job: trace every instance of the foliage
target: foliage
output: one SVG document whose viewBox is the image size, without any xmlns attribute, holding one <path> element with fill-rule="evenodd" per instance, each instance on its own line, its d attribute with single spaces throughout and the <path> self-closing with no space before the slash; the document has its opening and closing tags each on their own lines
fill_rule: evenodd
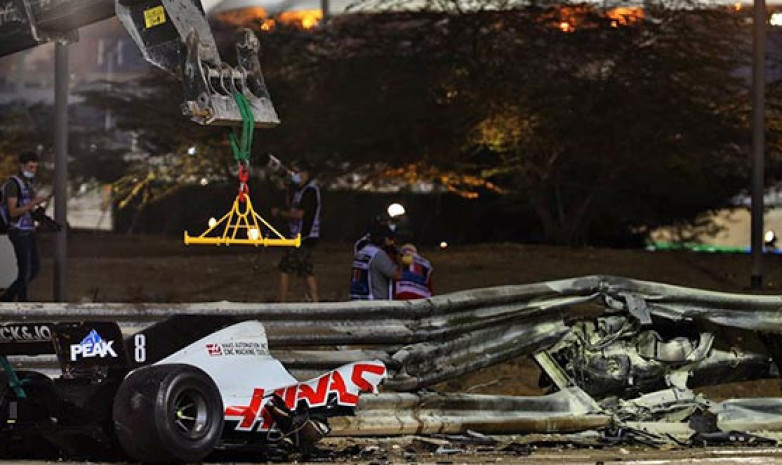
<svg viewBox="0 0 782 465">
<path fill-rule="evenodd" d="M 53 144 L 50 131 L 46 131 L 45 122 L 51 114 L 50 109 L 40 104 L 33 105 L 28 107 L 21 104 L 13 103 L 11 104 L 0 105 L 0 179 L 4 180 L 19 169 L 18 160 L 19 153 L 26 151 L 33 151 L 43 155 L 48 154 Z"/>
<path fill-rule="evenodd" d="M 431 0 L 428 10 L 349 14 L 333 18 L 327 26 L 308 31 L 280 24 L 267 32 L 254 24 L 262 38 L 262 60 L 267 83 L 283 123 L 278 128 L 256 132 L 256 151 L 272 151 L 285 161 L 305 155 L 338 174 L 361 167 L 378 167 L 375 175 L 425 181 L 476 195 L 482 189 L 506 193 L 509 214 L 534 212 L 539 224 L 527 224 L 528 237 L 566 244 L 621 242 L 661 225 L 693 223 L 699 214 L 722 206 L 748 183 L 748 82 L 740 75 L 749 54 L 749 34 L 744 15 L 723 7 L 663 7 L 648 3 L 646 9 L 605 10 L 592 4 L 513 3 L 496 1 Z M 167 161 L 156 166 L 143 159 L 129 179 L 163 187 L 190 178 L 228 175 L 224 132 L 190 125 L 178 113 L 179 100 L 177 86 L 156 76 L 107 96 L 87 95 L 88 101 L 114 108 L 123 130 L 138 132 L 143 151 Z M 124 191 L 134 199 L 153 192 L 130 181 Z M 180 156 L 193 143 L 205 148 L 194 158 Z M 232 29 L 217 27 L 217 37 L 231 37 Z M 224 56 L 230 56 L 231 43 L 223 43 Z"/>
<path fill-rule="evenodd" d="M 53 129 L 53 106 L 42 103 L 28 105 L 18 102 L 0 106 L 0 174 L 4 179 L 18 169 L 17 158 L 19 153 L 26 151 L 33 151 L 39 154 L 42 162 L 37 178 L 39 183 L 50 183 L 53 176 L 54 148 Z M 70 108 L 69 121 L 68 149 L 69 161 L 69 177 L 72 182 L 79 183 L 90 181 L 105 183 L 111 182 L 122 174 L 126 168 L 123 158 L 125 151 L 124 147 L 111 147 L 110 138 L 100 130 L 95 129 L 95 125 L 85 124 L 85 115 L 78 113 L 79 108 L 75 105 Z"/>
<path fill-rule="evenodd" d="M 720 206 L 746 183 L 742 115 L 743 82 L 731 74 L 741 65 L 740 20 L 726 10 L 661 11 L 655 20 L 640 21 L 621 27 L 611 27 L 609 18 L 588 10 L 578 19 L 574 32 L 563 32 L 545 23 L 550 11 L 542 10 L 524 30 L 545 34 L 545 48 L 534 47 L 540 36 L 528 36 L 523 54 L 506 56 L 501 60 L 481 60 L 482 75 L 505 76 L 517 69 L 527 70 L 518 81 L 504 79 L 507 91 L 495 91 L 502 83 L 489 79 L 477 88 L 487 89 L 479 98 L 489 110 L 473 130 L 473 143 L 486 147 L 496 156 L 483 166 L 486 174 L 501 176 L 527 198 L 536 213 L 548 241 L 560 243 L 593 243 L 605 240 L 614 241 L 634 230 L 643 232 L 655 226 L 693 217 L 699 212 Z"/>
<path fill-rule="evenodd" d="M 590 5 L 529 7 L 503 11 L 461 8 L 453 1 L 449 11 L 364 14 L 340 18 L 305 39 L 305 46 L 285 57 L 305 57 L 297 68 L 307 77 L 305 91 L 295 94 L 297 113 L 286 119 L 281 135 L 298 138 L 298 146 L 327 147 L 340 159 L 405 165 L 412 162 L 469 175 L 479 175 L 512 193 L 535 210 L 545 241 L 570 244 L 615 241 L 669 223 L 693 220 L 701 212 L 721 206 L 746 184 L 746 82 L 737 76 L 748 50 L 748 35 L 741 16 L 728 9 L 648 9 L 644 14 L 617 24 L 617 18 Z M 288 44 L 297 42 L 283 31 L 275 31 L 266 37 L 285 37 Z"/>
<path fill-rule="evenodd" d="M 231 156 L 225 130 L 217 130 L 196 125 L 183 118 L 179 110 L 181 102 L 181 84 L 168 75 L 156 70 L 138 80 L 122 84 L 113 84 L 111 93 L 100 90 L 86 90 L 80 94 L 87 106 L 110 109 L 117 119 L 115 138 L 120 134 L 131 134 L 136 142 L 136 150 L 123 155 L 129 160 L 129 166 L 112 179 L 115 199 L 119 208 L 131 207 L 140 208 L 153 201 L 170 194 L 182 186 L 190 184 L 206 184 L 210 182 L 224 180 L 230 173 Z M 105 146 L 112 145 L 110 139 Z"/>
</svg>

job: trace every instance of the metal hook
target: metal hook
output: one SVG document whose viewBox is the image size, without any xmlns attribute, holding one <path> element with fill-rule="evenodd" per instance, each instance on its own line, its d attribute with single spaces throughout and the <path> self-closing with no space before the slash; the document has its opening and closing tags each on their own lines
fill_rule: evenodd
<svg viewBox="0 0 782 465">
<path fill-rule="evenodd" d="M 223 64 L 220 68 L 219 74 L 220 78 L 219 80 L 222 92 L 224 95 L 229 96 L 233 95 L 231 88 L 233 86 L 232 82 L 231 69 L 227 64 Z"/>
</svg>

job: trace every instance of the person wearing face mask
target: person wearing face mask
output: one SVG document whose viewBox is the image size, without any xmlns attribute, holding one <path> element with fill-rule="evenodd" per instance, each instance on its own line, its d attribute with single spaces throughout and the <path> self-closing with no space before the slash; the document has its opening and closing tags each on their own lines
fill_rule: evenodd
<svg viewBox="0 0 782 465">
<path fill-rule="evenodd" d="M 16 256 L 18 271 L 18 277 L 0 297 L 0 301 L 10 302 L 16 300 L 23 302 L 28 300 L 27 290 L 29 283 L 33 280 L 40 270 L 40 261 L 35 234 L 35 223 L 32 213 L 35 208 L 48 200 L 51 196 L 36 196 L 33 183 L 38 166 L 38 156 L 31 152 L 26 152 L 19 155 L 20 172 L 6 181 L 3 185 L 3 199 L 10 221 L 8 234 Z"/>
<path fill-rule="evenodd" d="M 401 241 L 411 241 L 413 236 L 410 222 L 403 207 L 399 204 L 392 204 L 388 209 L 388 211 L 376 216 L 371 224 L 370 229 L 377 227 L 387 227 L 395 234 L 395 238 Z M 354 243 L 353 249 L 354 255 L 360 251 L 364 246 L 370 243 L 371 239 L 371 232 L 367 231 L 358 239 Z M 398 207 L 397 211 L 391 211 L 394 206 Z"/>
<path fill-rule="evenodd" d="M 391 300 L 393 296 L 393 282 L 401 277 L 402 270 L 398 262 L 398 255 L 395 251 L 394 233 L 387 225 L 375 224 L 369 234 L 369 242 L 364 244 L 362 248 L 355 253 L 351 272 L 349 294 L 351 300 Z"/>
<path fill-rule="evenodd" d="M 302 242 L 300 248 L 287 248 L 279 264 L 280 276 L 278 300 L 282 302 L 287 301 L 287 296 L 290 280 L 290 275 L 294 274 L 305 279 L 309 299 L 313 302 L 318 302 L 318 288 L 314 270 L 313 253 L 320 236 L 320 227 L 321 197 L 320 190 L 315 182 L 310 165 L 304 159 L 293 163 L 290 168 L 291 180 L 295 187 L 295 192 L 290 203 L 290 208 L 281 210 L 276 208 L 271 209 L 272 216 L 278 216 L 289 221 L 289 237 L 294 238 L 300 233 Z"/>
</svg>

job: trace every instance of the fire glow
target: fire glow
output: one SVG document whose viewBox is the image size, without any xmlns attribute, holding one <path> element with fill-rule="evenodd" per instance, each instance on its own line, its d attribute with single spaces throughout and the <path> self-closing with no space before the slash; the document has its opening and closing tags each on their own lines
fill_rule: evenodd
<svg viewBox="0 0 782 465">
<path fill-rule="evenodd" d="M 254 26 L 264 31 L 269 31 L 275 28 L 278 24 L 298 27 L 302 29 L 310 29 L 319 25 L 323 17 L 322 11 L 318 9 L 314 10 L 304 10 L 288 11 L 282 12 L 276 15 L 270 15 L 264 8 L 258 7 L 250 7 L 223 12 L 219 14 L 218 19 L 227 24 L 238 27 L 250 27 Z"/>
<path fill-rule="evenodd" d="M 567 33 L 571 33 L 580 28 L 591 28 L 598 27 L 599 23 L 594 22 L 590 17 L 597 11 L 593 6 L 587 5 L 577 5 L 575 6 L 564 6 L 556 8 L 552 8 L 548 14 L 544 16 L 544 20 L 561 31 Z M 619 7 L 611 9 L 605 10 L 600 15 L 609 20 L 612 27 L 628 26 L 639 22 L 644 19 L 644 11 L 643 7 Z"/>
</svg>

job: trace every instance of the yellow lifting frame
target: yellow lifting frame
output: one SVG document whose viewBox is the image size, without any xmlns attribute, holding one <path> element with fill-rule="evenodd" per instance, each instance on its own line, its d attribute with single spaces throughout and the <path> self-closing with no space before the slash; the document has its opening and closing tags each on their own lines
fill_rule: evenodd
<svg viewBox="0 0 782 465">
<path fill-rule="evenodd" d="M 218 221 L 199 236 L 189 236 L 188 231 L 184 232 L 184 245 L 238 245 L 269 246 L 300 247 L 301 243 L 300 233 L 295 239 L 286 238 L 254 210 L 249 195 L 240 193 L 234 200 L 232 209 Z M 259 221 L 273 233 L 277 237 L 262 237 Z M 245 231 L 245 238 L 236 237 L 240 229 Z M 222 234 L 210 236 L 211 232 L 218 232 L 222 224 Z M 240 203 L 247 203 L 243 213 L 240 207 Z M 239 200 L 243 195 L 244 201 Z"/>
</svg>

